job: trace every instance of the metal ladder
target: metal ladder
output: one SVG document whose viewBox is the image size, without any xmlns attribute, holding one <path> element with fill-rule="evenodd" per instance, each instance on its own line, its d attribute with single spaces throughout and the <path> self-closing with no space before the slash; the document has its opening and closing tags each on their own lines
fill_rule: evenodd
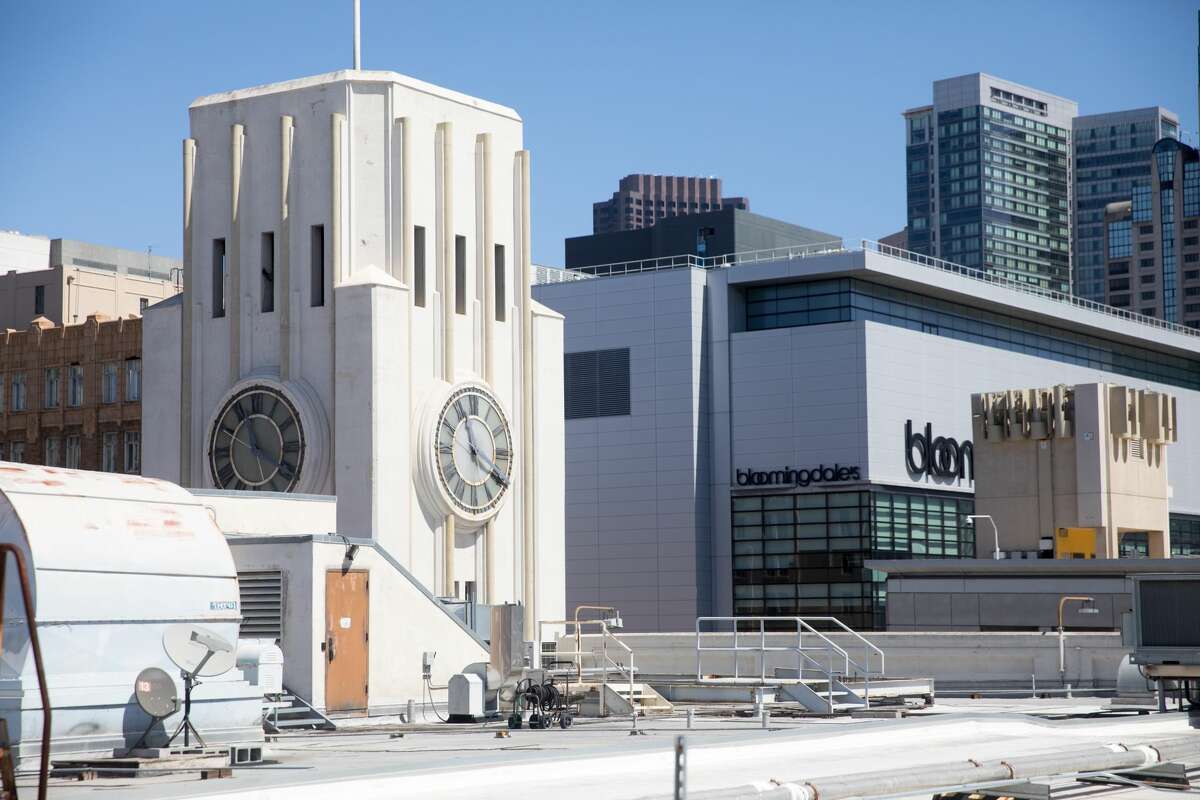
<svg viewBox="0 0 1200 800">
<path fill-rule="evenodd" d="M 827 715 L 870 707 L 870 680 L 884 675 L 885 655 L 881 649 L 834 617 L 788 617 L 761 616 L 757 617 L 712 616 L 696 618 L 696 680 L 702 684 L 745 684 L 777 687 L 782 694 L 811 711 Z M 704 653 L 732 653 L 732 675 L 704 671 Z M 861 656 L 855 646 L 856 658 L 815 626 L 829 625 L 851 636 L 861 648 Z M 777 666 L 767 675 L 769 653 L 794 655 L 794 666 Z M 740 655 L 749 652 L 758 666 L 757 675 L 742 673 Z M 847 679 L 861 680 L 862 690 L 853 689 L 845 683 Z"/>
</svg>

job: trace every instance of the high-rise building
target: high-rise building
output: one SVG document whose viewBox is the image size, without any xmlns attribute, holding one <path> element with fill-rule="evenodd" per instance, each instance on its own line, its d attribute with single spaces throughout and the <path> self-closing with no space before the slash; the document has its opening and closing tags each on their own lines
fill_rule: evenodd
<svg viewBox="0 0 1200 800">
<path fill-rule="evenodd" d="M 1134 185 L 1130 200 L 1111 203 L 1104 210 L 1104 239 L 1105 273 L 1103 301 L 1118 308 L 1195 328 L 1200 328 L 1200 152 L 1172 137 L 1159 140 L 1153 147 L 1150 180 Z"/>
<path fill-rule="evenodd" d="M 1077 111 L 1076 102 L 981 73 L 976 73 L 933 82 L 933 104 L 905 111 L 909 249 L 1043 288 L 1066 292 L 1070 289 L 1071 241 L 1071 122 Z"/>
<path fill-rule="evenodd" d="M 1074 235 L 1072 267 L 1073 290 L 1076 295 L 1099 302 L 1105 301 L 1104 213 L 1107 204 L 1130 199 L 1134 184 L 1148 184 L 1151 172 L 1151 147 L 1162 137 L 1178 138 L 1179 120 L 1173 112 L 1158 106 L 1145 108 L 1076 117 L 1072 125 L 1074 196 Z"/>
<path fill-rule="evenodd" d="M 749 210 L 749 200 L 745 197 L 722 197 L 722 180 L 717 178 L 632 174 L 620 179 L 618 190 L 610 199 L 593 204 L 593 233 L 598 234 L 652 227 L 658 221 L 664 218 L 729 208 Z"/>
</svg>

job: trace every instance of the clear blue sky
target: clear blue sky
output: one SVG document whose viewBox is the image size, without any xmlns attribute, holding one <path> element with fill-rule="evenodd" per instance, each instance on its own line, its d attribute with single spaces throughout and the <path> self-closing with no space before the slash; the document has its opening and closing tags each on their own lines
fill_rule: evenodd
<svg viewBox="0 0 1200 800">
<path fill-rule="evenodd" d="M 1179 113 L 1185 129 L 1196 131 L 1196 3 L 1168 0 L 1027 2 L 1020 0 L 981 2 L 666 2 L 482 2 L 362 0 L 364 68 L 393 70 L 514 107 L 524 116 L 526 143 L 533 153 L 535 261 L 562 264 L 563 237 L 591 232 L 591 202 L 608 197 L 621 175 L 636 172 L 722 176 L 727 194 L 748 195 L 754 211 L 854 238 L 877 238 L 904 225 L 902 109 L 929 102 L 933 79 L 981 70 L 1077 100 L 1082 114 L 1161 104 Z M 86 0 L 0 0 L 0 227 L 180 255 L 180 142 L 187 134 L 186 105 L 199 95 L 347 68 L 351 57 L 351 0 Z"/>
</svg>

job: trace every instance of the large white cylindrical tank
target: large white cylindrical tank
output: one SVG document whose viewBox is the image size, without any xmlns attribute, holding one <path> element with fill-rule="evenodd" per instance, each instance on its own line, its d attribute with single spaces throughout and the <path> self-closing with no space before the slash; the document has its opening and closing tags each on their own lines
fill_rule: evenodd
<svg viewBox="0 0 1200 800">
<path fill-rule="evenodd" d="M 162 648 L 163 630 L 175 623 L 198 623 L 234 643 L 237 639 L 240 612 L 236 571 L 223 535 L 199 500 L 175 484 L 138 476 L 82 471 L 0 462 L 0 540 L 22 549 L 29 572 L 52 709 L 52 753 L 101 753 L 132 745 L 151 721 L 133 701 L 134 679 L 143 668 L 157 665 L 175 677 L 182 698 L 180 672 Z M 15 566 L 9 561 L 5 594 L 3 653 L 0 668 L 0 713 L 7 721 L 10 738 L 21 742 L 19 754 L 24 763 L 38 754 L 41 731 L 41 703 Z M 208 741 L 244 741 L 261 736 L 259 698 L 236 669 L 208 680 L 194 692 L 193 720 Z M 160 746 L 178 723 L 179 713 L 154 728 L 149 743 Z"/>
</svg>

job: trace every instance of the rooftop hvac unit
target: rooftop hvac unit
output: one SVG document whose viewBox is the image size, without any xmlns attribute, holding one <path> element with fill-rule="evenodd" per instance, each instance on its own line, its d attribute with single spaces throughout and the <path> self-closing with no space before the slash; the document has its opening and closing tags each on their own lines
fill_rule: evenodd
<svg viewBox="0 0 1200 800">
<path fill-rule="evenodd" d="M 1174 575 L 1133 575 L 1133 608 L 1125 633 L 1126 644 L 1131 647 L 1131 663 L 1142 666 L 1148 676 L 1166 678 L 1200 677 L 1200 575 Z"/>
</svg>

